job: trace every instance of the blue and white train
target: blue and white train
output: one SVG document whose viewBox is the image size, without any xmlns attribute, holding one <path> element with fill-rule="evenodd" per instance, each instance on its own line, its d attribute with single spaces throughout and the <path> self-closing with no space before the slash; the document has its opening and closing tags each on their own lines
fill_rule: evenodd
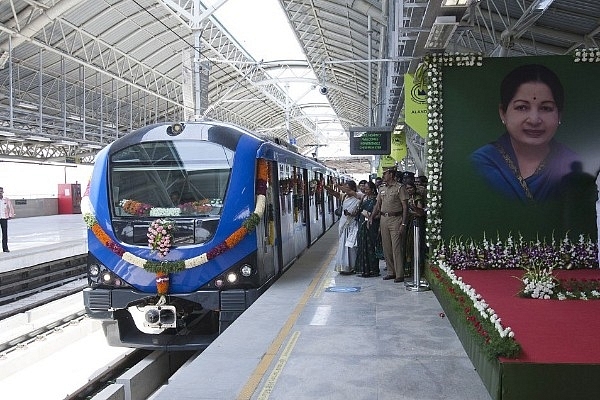
<svg viewBox="0 0 600 400">
<path fill-rule="evenodd" d="M 84 291 L 85 308 L 89 317 L 102 320 L 104 332 L 110 345 L 165 350 L 193 350 L 205 348 L 265 291 L 297 258 L 335 223 L 335 199 L 323 191 L 323 185 L 337 182 L 338 177 L 335 171 L 280 144 L 260 138 L 238 127 L 210 121 L 151 125 L 120 138 L 99 152 L 81 209 L 88 228 L 88 287 Z"/>
</svg>

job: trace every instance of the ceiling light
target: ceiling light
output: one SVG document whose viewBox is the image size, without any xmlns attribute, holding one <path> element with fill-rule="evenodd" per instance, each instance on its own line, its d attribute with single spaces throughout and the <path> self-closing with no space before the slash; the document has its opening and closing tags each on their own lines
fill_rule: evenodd
<svg viewBox="0 0 600 400">
<path fill-rule="evenodd" d="M 442 50 L 446 48 L 450 40 L 458 25 L 454 16 L 440 16 L 436 18 L 426 42 L 425 48 L 430 49 L 438 49 Z"/>
<path fill-rule="evenodd" d="M 38 106 L 34 104 L 25 102 L 19 102 L 17 105 L 17 107 L 33 110 L 37 110 L 38 108 Z"/>
<path fill-rule="evenodd" d="M 32 135 L 25 138 L 28 140 L 42 142 L 50 142 L 53 140 L 49 138 L 41 136 Z"/>
<path fill-rule="evenodd" d="M 468 6 L 471 0 L 442 0 L 441 7 L 464 7 Z"/>
<path fill-rule="evenodd" d="M 538 4 L 535 7 L 536 10 L 540 10 L 544 11 L 552 4 L 554 0 L 538 0 Z"/>
<path fill-rule="evenodd" d="M 75 146 L 79 144 L 79 143 L 72 141 L 64 140 L 62 140 L 58 142 L 55 144 L 70 146 Z"/>
<path fill-rule="evenodd" d="M 81 147 L 84 148 L 95 150 L 98 150 L 103 148 L 104 147 L 99 145 L 93 144 L 85 144 L 85 145 Z"/>
</svg>

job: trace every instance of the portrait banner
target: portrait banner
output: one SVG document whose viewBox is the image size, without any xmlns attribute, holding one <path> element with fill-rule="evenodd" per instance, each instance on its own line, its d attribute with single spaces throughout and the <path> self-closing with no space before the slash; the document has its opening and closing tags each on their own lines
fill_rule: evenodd
<svg viewBox="0 0 600 400">
<path fill-rule="evenodd" d="M 454 237 L 491 238 L 513 236 L 533 240 L 543 238 L 559 240 L 566 235 L 576 239 L 580 234 L 597 240 L 596 211 L 597 188 L 595 182 L 600 166 L 600 113 L 588 111 L 600 109 L 600 62 L 595 58 L 587 58 L 576 54 L 564 56 L 486 58 L 476 55 L 433 55 L 427 60 L 429 109 L 428 132 L 428 163 L 429 179 L 434 187 L 444 189 L 430 192 L 429 236 L 446 241 Z"/>
</svg>

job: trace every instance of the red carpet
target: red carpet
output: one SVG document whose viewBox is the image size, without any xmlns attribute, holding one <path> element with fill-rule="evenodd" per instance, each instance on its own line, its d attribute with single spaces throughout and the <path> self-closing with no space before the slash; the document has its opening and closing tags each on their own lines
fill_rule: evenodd
<svg viewBox="0 0 600 400">
<path fill-rule="evenodd" d="M 515 338 L 523 350 L 519 359 L 500 359 L 505 363 L 515 362 L 524 363 L 557 364 L 600 364 L 600 300 L 543 300 L 522 298 L 517 295 L 522 286 L 519 279 L 523 272 L 519 270 L 467 270 L 469 271 L 453 271 L 475 289 L 496 312 L 502 320 L 502 325 L 511 327 L 515 334 Z M 600 279 L 600 270 L 573 270 L 569 271 L 558 271 L 557 276 L 564 279 Z"/>
</svg>

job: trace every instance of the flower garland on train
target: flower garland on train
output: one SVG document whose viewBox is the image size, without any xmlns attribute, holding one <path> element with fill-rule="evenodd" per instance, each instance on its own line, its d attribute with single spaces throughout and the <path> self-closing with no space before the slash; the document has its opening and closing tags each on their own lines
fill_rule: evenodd
<svg viewBox="0 0 600 400">
<path fill-rule="evenodd" d="M 126 262 L 157 274 L 157 287 L 159 294 L 163 295 L 168 292 L 168 274 L 197 267 L 215 258 L 226 251 L 234 247 L 250 232 L 259 224 L 265 210 L 266 202 L 266 192 L 268 183 L 269 169 L 268 161 L 259 158 L 258 162 L 256 187 L 257 197 L 254 212 L 243 221 L 242 225 L 222 242 L 208 251 L 198 256 L 189 259 L 172 261 L 166 260 L 148 260 L 126 251 L 118 244 L 114 242 L 98 223 L 91 205 L 86 197 L 82 203 L 87 205 L 90 209 L 83 217 L 86 225 L 101 243 Z M 162 240 L 149 236 L 149 246 L 155 250 L 159 258 L 165 257 L 173 241 Z M 162 220 L 155 220 L 149 231 L 160 226 L 164 228 L 163 238 L 170 237 L 172 229 L 168 228 L 170 221 Z M 164 285 L 166 280 L 167 286 L 165 291 Z M 164 242 L 170 243 L 167 247 Z"/>
</svg>

